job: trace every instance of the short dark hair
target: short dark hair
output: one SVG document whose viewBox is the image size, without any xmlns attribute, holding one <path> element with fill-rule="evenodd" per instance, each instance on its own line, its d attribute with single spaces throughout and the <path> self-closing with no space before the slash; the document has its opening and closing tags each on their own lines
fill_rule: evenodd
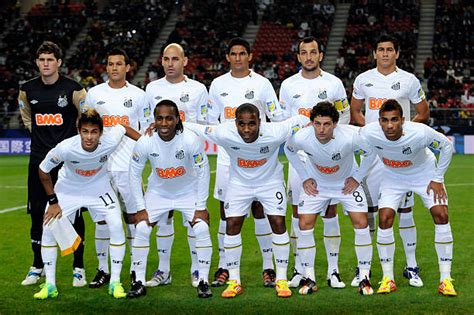
<svg viewBox="0 0 474 315">
<path fill-rule="evenodd" d="M 62 58 L 62 51 L 60 47 L 56 44 L 54 42 L 48 41 L 44 41 L 39 47 L 36 52 L 36 59 L 38 59 L 41 53 L 42 54 L 54 54 L 55 58 L 58 60 Z"/>
<path fill-rule="evenodd" d="M 379 117 L 381 117 L 384 112 L 394 111 L 398 111 L 400 115 L 400 117 L 403 117 L 403 109 L 402 107 L 397 100 L 393 99 L 387 99 L 382 105 L 379 110 Z"/>
<path fill-rule="evenodd" d="M 298 42 L 297 49 L 297 54 L 301 53 L 300 52 L 300 48 L 301 44 L 306 43 L 310 43 L 314 41 L 317 43 L 319 52 L 320 52 L 321 54 L 322 50 L 321 44 L 319 40 L 312 36 L 307 36 L 309 37 L 305 37 Z"/>
<path fill-rule="evenodd" d="M 179 110 L 176 103 L 171 100 L 167 99 L 164 99 L 157 103 L 157 104 L 154 110 L 154 118 L 156 118 L 157 113 L 157 109 L 162 106 L 166 106 L 174 108 L 175 114 L 175 115 L 178 119 L 178 122 L 176 126 L 176 133 L 181 132 L 183 132 L 184 128 L 180 115 Z M 155 130 L 156 132 L 156 127 Z"/>
<path fill-rule="evenodd" d="M 230 52 L 233 46 L 242 45 L 246 50 L 249 55 L 251 52 L 251 50 L 250 45 L 248 41 L 240 37 L 235 37 L 229 40 L 227 47 L 227 50 L 226 55 L 230 54 Z"/>
<path fill-rule="evenodd" d="M 126 65 L 130 64 L 130 60 L 127 54 L 123 49 L 119 48 L 113 48 L 109 50 L 107 54 L 106 59 L 108 62 L 108 58 L 111 56 L 124 56 L 124 58 Z"/>
<path fill-rule="evenodd" d="M 386 34 L 382 34 L 382 35 L 378 37 L 375 43 L 374 50 L 375 51 L 376 51 L 379 43 L 386 42 L 392 42 L 394 46 L 395 51 L 398 52 L 399 50 L 399 43 L 397 39 L 393 36 Z"/>
<path fill-rule="evenodd" d="M 339 119 L 339 113 L 332 103 L 327 101 L 323 101 L 316 104 L 312 109 L 310 113 L 310 120 L 313 121 L 318 116 L 326 117 L 330 117 L 332 119 L 333 123 L 337 123 Z"/>
<path fill-rule="evenodd" d="M 238 116 L 243 113 L 247 113 L 256 114 L 256 116 L 260 118 L 260 113 L 258 108 L 254 105 L 250 103 L 244 103 L 240 105 L 239 105 L 235 113 L 236 120 Z"/>
<path fill-rule="evenodd" d="M 98 125 L 100 131 L 102 132 L 103 130 L 103 122 L 101 117 L 99 113 L 94 109 L 88 109 L 88 110 L 82 113 L 81 114 L 78 121 L 78 129 L 79 129 L 85 124 L 89 123 L 93 125 Z"/>
</svg>

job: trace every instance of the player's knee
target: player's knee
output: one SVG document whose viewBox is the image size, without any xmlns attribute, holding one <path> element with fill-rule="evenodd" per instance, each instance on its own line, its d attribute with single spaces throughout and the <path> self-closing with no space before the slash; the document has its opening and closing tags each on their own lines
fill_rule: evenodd
<svg viewBox="0 0 474 315">
<path fill-rule="evenodd" d="M 298 206 L 296 205 L 292 205 L 292 214 L 294 218 L 298 218 Z"/>
<path fill-rule="evenodd" d="M 435 224 L 447 224 L 449 221 L 448 209 L 447 206 L 435 206 L 430 209 L 432 214 L 433 218 Z"/>
<path fill-rule="evenodd" d="M 195 220 L 195 222 L 192 227 L 195 234 L 196 238 L 197 241 L 203 239 L 207 239 L 208 237 L 210 241 L 209 225 L 206 222 L 199 218 Z"/>
<path fill-rule="evenodd" d="M 337 205 L 329 205 L 328 207 L 325 215 L 324 218 L 332 218 L 336 216 L 337 214 Z"/>
<path fill-rule="evenodd" d="M 253 202 L 251 206 L 252 213 L 254 217 L 254 218 L 259 219 L 263 219 L 265 216 L 263 207 L 261 203 L 259 202 Z"/>
<path fill-rule="evenodd" d="M 138 223 L 136 221 L 136 214 L 134 214 L 124 213 L 124 220 L 126 224 L 134 224 Z"/>
<path fill-rule="evenodd" d="M 41 244 L 44 246 L 54 246 L 56 245 L 56 241 L 52 232 L 49 226 L 45 226 L 43 232 L 41 237 L 40 235 Z"/>
<path fill-rule="evenodd" d="M 142 243 L 148 243 L 149 241 L 149 239 L 152 228 L 146 221 L 141 221 L 137 224 L 135 232 L 135 241 L 139 241 Z"/>
<path fill-rule="evenodd" d="M 273 233 L 278 234 L 282 234 L 286 232 L 285 216 L 268 216 L 271 227 Z"/>
</svg>

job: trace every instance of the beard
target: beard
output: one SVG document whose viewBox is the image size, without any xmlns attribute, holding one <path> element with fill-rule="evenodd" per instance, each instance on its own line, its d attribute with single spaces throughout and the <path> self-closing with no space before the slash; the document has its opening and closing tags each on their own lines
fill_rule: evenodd
<svg viewBox="0 0 474 315">
<path fill-rule="evenodd" d="M 302 67 L 305 71 L 310 72 L 316 71 L 319 67 L 319 64 L 313 66 L 311 67 L 307 67 L 309 66 L 302 65 Z"/>
</svg>

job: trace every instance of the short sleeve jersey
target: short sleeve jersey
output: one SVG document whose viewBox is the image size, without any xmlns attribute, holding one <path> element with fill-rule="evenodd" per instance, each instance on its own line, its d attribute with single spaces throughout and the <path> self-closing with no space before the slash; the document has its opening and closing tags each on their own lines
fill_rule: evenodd
<svg viewBox="0 0 474 315">
<path fill-rule="evenodd" d="M 182 121 L 197 122 L 205 122 L 207 119 L 207 113 L 208 93 L 206 87 L 200 82 L 185 77 L 185 79 L 178 83 L 170 83 L 165 77 L 149 83 L 146 88 L 147 101 L 152 114 L 158 102 L 164 99 L 171 100 L 177 104 Z"/>
<path fill-rule="evenodd" d="M 111 88 L 107 82 L 105 82 L 90 89 L 86 98 L 84 109 L 93 108 L 99 113 L 102 118 L 104 126 L 104 131 L 107 133 L 110 128 L 119 124 L 123 124 L 131 127 L 137 130 L 146 128 L 150 112 L 145 96 L 145 92 L 137 87 L 127 82 L 125 86 L 119 89 Z M 111 171 L 128 171 L 130 158 L 135 142 L 131 139 L 125 136 L 117 149 L 112 155 L 107 168 Z"/>
<path fill-rule="evenodd" d="M 410 120 L 410 102 L 416 104 L 425 99 L 425 95 L 418 79 L 412 74 L 398 68 L 393 72 L 386 76 L 382 74 L 375 68 L 361 74 L 355 79 L 353 87 L 353 97 L 359 100 L 364 100 L 365 106 L 365 119 L 367 124 L 378 120 L 379 116 L 379 110 L 383 103 L 388 99 L 396 99 L 401 105 L 403 109 L 403 114 L 406 121 Z"/>
</svg>

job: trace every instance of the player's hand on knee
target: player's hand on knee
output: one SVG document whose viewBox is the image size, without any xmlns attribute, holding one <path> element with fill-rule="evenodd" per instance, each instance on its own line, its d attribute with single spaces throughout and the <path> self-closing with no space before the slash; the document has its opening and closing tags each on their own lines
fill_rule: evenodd
<svg viewBox="0 0 474 315">
<path fill-rule="evenodd" d="M 345 181 L 342 193 L 346 195 L 348 194 L 352 194 L 359 186 L 360 185 L 359 182 L 352 177 L 348 177 Z"/>
<path fill-rule="evenodd" d="M 430 191 L 433 191 L 433 199 L 436 204 L 437 200 L 441 203 L 446 203 L 447 199 L 447 194 L 445 189 L 443 183 L 433 182 L 435 181 L 430 181 L 430 182 L 427 188 L 427 193 L 430 194 Z"/>
<path fill-rule="evenodd" d="M 303 182 L 303 186 L 304 190 L 308 195 L 313 196 L 317 195 L 319 193 L 317 189 L 317 185 L 316 181 L 312 178 L 309 178 Z"/>
<path fill-rule="evenodd" d="M 61 208 L 60 208 L 59 204 L 52 204 L 54 205 L 49 205 L 46 212 L 45 211 L 43 223 L 46 224 L 47 224 L 54 218 L 61 218 L 62 212 Z"/>
</svg>

